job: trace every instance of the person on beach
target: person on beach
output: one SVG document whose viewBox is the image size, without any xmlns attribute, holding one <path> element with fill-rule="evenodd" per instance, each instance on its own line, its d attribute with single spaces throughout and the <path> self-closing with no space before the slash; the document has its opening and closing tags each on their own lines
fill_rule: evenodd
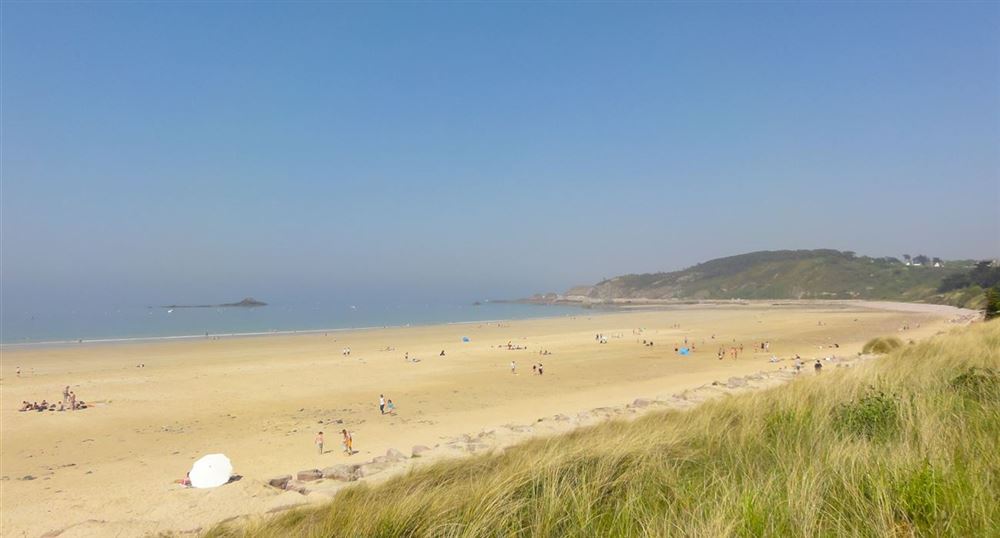
<svg viewBox="0 0 1000 538">
<path fill-rule="evenodd" d="M 395 405 L 391 399 L 389 399 L 387 403 L 387 413 L 391 415 L 395 415 Z"/>
<path fill-rule="evenodd" d="M 385 413 L 385 404 L 386 404 L 384 396 L 380 394 L 379 401 L 379 408 L 382 415 L 386 414 Z"/>
<path fill-rule="evenodd" d="M 65 405 L 69 400 L 70 388 L 71 387 L 67 386 L 64 389 L 62 403 Z"/>
<path fill-rule="evenodd" d="M 181 479 L 175 480 L 175 483 L 179 484 L 185 487 L 191 487 L 190 474 L 190 472 L 187 472 L 185 478 Z"/>
<path fill-rule="evenodd" d="M 516 374 L 516 365 L 515 361 L 511 361 L 510 366 L 510 370 L 512 374 Z"/>
<path fill-rule="evenodd" d="M 543 367 L 542 363 L 539 363 L 538 366 L 538 373 L 539 375 L 543 375 Z"/>
<path fill-rule="evenodd" d="M 342 442 L 342 446 L 344 450 L 347 455 L 353 455 L 353 440 L 351 435 L 346 429 L 342 429 L 342 434 L 343 438 Z"/>
<path fill-rule="evenodd" d="M 314 442 L 318 449 L 318 452 L 321 456 L 324 452 L 324 435 L 322 431 L 319 431 L 314 441 Z"/>
<path fill-rule="evenodd" d="M 816 359 L 814 366 L 815 373 L 818 374 L 820 373 L 823 367 L 822 363 L 821 363 L 820 359 Z"/>
</svg>

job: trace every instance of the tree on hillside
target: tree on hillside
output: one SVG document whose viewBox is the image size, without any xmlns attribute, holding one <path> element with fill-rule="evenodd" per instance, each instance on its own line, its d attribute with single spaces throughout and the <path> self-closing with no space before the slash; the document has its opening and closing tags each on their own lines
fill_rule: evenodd
<svg viewBox="0 0 1000 538">
<path fill-rule="evenodd" d="M 908 254 L 903 254 L 902 256 L 907 266 L 908 265 L 911 263 L 911 256 Z"/>
<path fill-rule="evenodd" d="M 990 320 L 1000 316 L 1000 288 L 993 287 L 987 289 L 985 294 L 986 296 L 985 319 Z"/>
<path fill-rule="evenodd" d="M 943 264 L 943 260 L 941 258 L 937 257 L 933 257 L 932 259 L 932 263 L 936 266 L 942 265 Z"/>
<path fill-rule="evenodd" d="M 930 258 L 925 255 L 921 254 L 920 254 L 913 258 L 913 263 L 915 264 L 926 265 L 930 262 Z"/>
</svg>

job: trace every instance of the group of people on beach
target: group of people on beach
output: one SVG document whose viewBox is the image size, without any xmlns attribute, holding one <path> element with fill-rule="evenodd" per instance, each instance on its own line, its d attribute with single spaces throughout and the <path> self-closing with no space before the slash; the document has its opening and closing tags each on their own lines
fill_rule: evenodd
<svg viewBox="0 0 1000 538">
<path fill-rule="evenodd" d="M 391 415 L 396 415 L 396 409 L 395 405 L 391 399 L 386 400 L 384 394 L 380 394 L 379 399 L 379 409 L 381 414 L 384 415 L 388 414 Z"/>
<path fill-rule="evenodd" d="M 353 438 L 350 432 L 343 428 L 341 432 L 342 436 L 342 448 L 345 454 L 349 456 L 354 454 L 353 447 Z M 324 432 L 319 431 L 314 441 L 320 455 L 324 454 Z"/>
<path fill-rule="evenodd" d="M 533 374 L 538 375 L 543 375 L 544 371 L 543 365 L 541 362 L 534 364 L 533 363 L 532 368 Z M 512 374 L 517 375 L 517 366 L 515 361 L 510 361 L 510 370 Z"/>
<path fill-rule="evenodd" d="M 40 402 L 34 402 L 22 401 L 22 405 L 18 410 L 22 412 L 29 411 L 59 411 L 85 409 L 89 406 L 81 400 L 78 401 L 75 392 L 71 391 L 69 386 L 66 386 L 63 392 L 63 399 L 57 403 L 53 402 L 48 402 L 44 399 Z"/>
</svg>

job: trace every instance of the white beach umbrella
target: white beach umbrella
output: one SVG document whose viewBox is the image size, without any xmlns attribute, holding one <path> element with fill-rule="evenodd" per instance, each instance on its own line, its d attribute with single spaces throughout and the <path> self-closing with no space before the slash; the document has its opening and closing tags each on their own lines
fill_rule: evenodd
<svg viewBox="0 0 1000 538">
<path fill-rule="evenodd" d="M 233 471 L 233 467 L 229 458 L 222 454 L 209 454 L 201 458 L 194 463 L 190 472 L 189 477 L 192 487 L 197 488 L 213 488 L 225 484 L 229 481 Z"/>
</svg>

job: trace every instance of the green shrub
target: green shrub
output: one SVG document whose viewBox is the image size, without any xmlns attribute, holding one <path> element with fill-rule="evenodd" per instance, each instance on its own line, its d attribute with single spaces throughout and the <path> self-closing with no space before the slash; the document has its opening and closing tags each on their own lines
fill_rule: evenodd
<svg viewBox="0 0 1000 538">
<path fill-rule="evenodd" d="M 834 426 L 840 433 L 856 437 L 860 437 L 873 441 L 881 441 L 891 438 L 898 432 L 900 415 L 898 402 L 896 397 L 870 388 L 868 393 L 856 401 L 840 404 L 834 411 Z"/>
<path fill-rule="evenodd" d="M 863 347 L 862 352 L 865 354 L 886 354 L 897 348 L 901 347 L 903 344 L 899 338 L 892 336 L 887 337 L 877 337 L 867 342 Z"/>
<path fill-rule="evenodd" d="M 979 400 L 983 400 L 1000 397 L 1000 380 L 996 371 L 990 368 L 971 367 L 951 380 L 950 386 L 957 391 L 968 397 Z"/>
</svg>

